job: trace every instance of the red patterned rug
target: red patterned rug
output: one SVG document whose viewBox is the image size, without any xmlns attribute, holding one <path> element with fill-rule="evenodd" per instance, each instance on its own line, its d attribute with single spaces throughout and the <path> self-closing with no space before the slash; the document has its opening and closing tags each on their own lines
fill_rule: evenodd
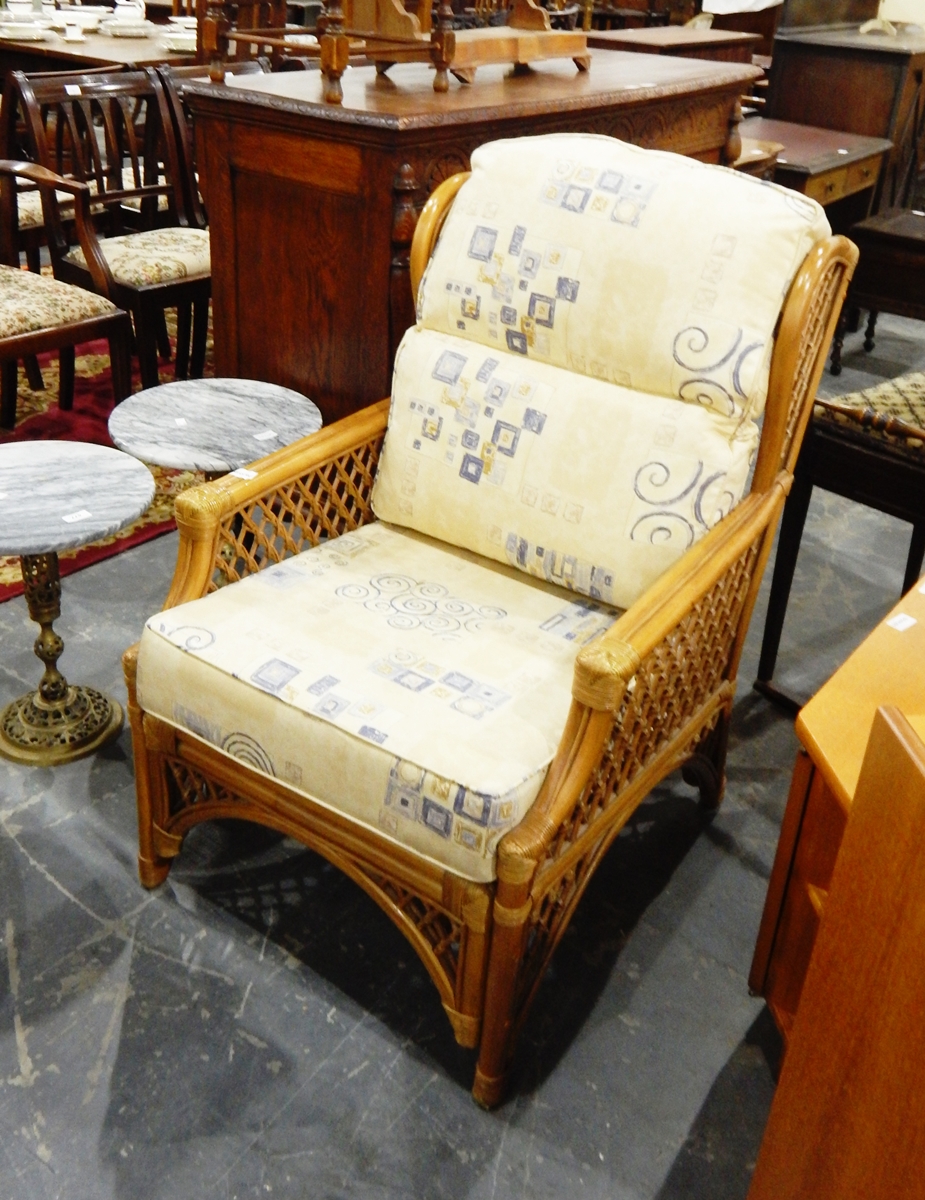
<svg viewBox="0 0 925 1200">
<path fill-rule="evenodd" d="M 108 346 L 104 340 L 77 347 L 74 406 L 69 413 L 58 409 L 58 354 L 53 352 L 38 356 L 46 388 L 42 391 L 30 390 L 24 371 L 20 367 L 16 426 L 13 431 L 0 431 L 0 443 L 27 440 L 76 440 L 111 445 L 106 424 L 112 405 Z M 62 552 L 59 557 L 61 575 L 67 575 L 172 530 L 175 496 L 203 479 L 201 473 L 151 467 L 156 483 L 155 499 L 144 514 L 120 532 L 76 550 Z M 23 592 L 20 563 L 18 558 L 0 556 L 0 603 Z M 161 363 L 160 382 L 170 382 L 174 376 L 174 362 Z M 211 340 L 210 336 L 205 374 L 212 375 Z M 133 392 L 140 389 L 137 373 L 133 381 Z M 172 313 L 168 313 L 168 328 L 172 329 Z"/>
</svg>

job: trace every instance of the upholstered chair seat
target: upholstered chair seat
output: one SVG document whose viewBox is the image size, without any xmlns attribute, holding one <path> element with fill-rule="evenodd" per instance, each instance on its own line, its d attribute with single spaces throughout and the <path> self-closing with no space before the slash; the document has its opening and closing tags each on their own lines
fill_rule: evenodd
<svg viewBox="0 0 925 1200">
<path fill-rule="evenodd" d="M 845 430 L 873 436 L 900 450 L 925 457 L 925 372 L 915 372 L 907 375 L 887 380 L 870 388 L 828 400 L 817 399 L 814 411 L 814 420 L 835 422 Z"/>
<path fill-rule="evenodd" d="M 138 288 L 178 281 L 199 276 L 208 277 L 211 271 L 209 231 L 179 227 L 171 227 L 145 231 L 101 239 L 99 245 L 116 283 L 129 287 Z M 76 247 L 65 256 L 66 262 L 86 268 L 86 261 L 82 247 Z"/>
<path fill-rule="evenodd" d="M 18 224 L 20 231 L 38 229 L 45 225 L 40 190 L 24 187 L 17 194 Z M 73 201 L 66 193 L 58 192 L 57 197 L 61 219 L 74 220 L 74 208 Z M 134 186 L 134 174 L 132 168 L 127 166 L 122 171 L 123 187 L 130 188 Z M 128 196 L 125 201 L 126 207 L 138 211 L 141 207 L 141 200 L 134 196 Z M 162 195 L 157 198 L 157 207 L 159 211 L 166 212 L 169 205 L 168 197 Z M 95 179 L 87 181 L 91 191 L 96 191 Z"/>
<path fill-rule="evenodd" d="M 118 313 L 117 307 L 104 297 L 58 281 L 52 278 L 0 264 L 0 339 L 11 338 L 92 318 Z"/>
</svg>

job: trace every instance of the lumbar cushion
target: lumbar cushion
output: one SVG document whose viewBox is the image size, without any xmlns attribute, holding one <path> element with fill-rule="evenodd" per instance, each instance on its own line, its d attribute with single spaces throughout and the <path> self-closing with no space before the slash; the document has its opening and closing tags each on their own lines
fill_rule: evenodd
<svg viewBox="0 0 925 1200">
<path fill-rule="evenodd" d="M 387 438 L 373 493 L 374 508 L 380 519 L 410 527 L 607 603 L 626 607 L 741 498 L 758 432 L 754 423 L 663 397 L 649 395 L 508 354 L 494 355 L 476 344 L 418 328 L 407 333 L 397 355 Z"/>
</svg>

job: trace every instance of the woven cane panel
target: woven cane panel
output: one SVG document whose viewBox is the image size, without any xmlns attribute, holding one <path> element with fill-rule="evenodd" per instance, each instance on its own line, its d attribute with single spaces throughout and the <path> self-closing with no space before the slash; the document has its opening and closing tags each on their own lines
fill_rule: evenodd
<svg viewBox="0 0 925 1200">
<path fill-rule="evenodd" d="M 562 823 L 538 876 L 544 890 L 534 911 L 518 984 L 519 999 L 528 998 L 578 900 L 604 846 L 615 831 L 605 814 L 641 770 L 653 767 L 658 755 L 720 688 L 726 677 L 742 611 L 748 594 L 760 543 L 752 544 L 666 638 L 644 660 L 614 722 L 613 732 L 599 763 L 569 818 Z M 582 838 L 586 851 L 577 857 L 569 857 L 565 870 L 548 869 Z M 689 748 L 693 749 L 718 718 L 714 709 L 703 727 L 698 728 Z"/>
<path fill-rule="evenodd" d="M 209 591 L 214 590 L 299 553 L 323 540 L 336 538 L 374 519 L 370 503 L 372 484 L 382 445 L 382 435 L 257 498 L 223 518 Z"/>
<path fill-rule="evenodd" d="M 382 907 L 396 909 L 430 949 L 438 963 L 443 979 L 437 986 L 449 996 L 455 997 L 460 949 L 465 933 L 464 925 L 445 910 L 425 900 L 416 893 L 359 861 L 353 860 L 355 866 L 371 886 L 372 893 L 381 897 Z M 169 825 L 173 824 L 188 809 L 202 809 L 200 820 L 211 816 L 207 809 L 227 811 L 230 806 L 241 806 L 243 818 L 252 817 L 252 813 L 242 811 L 250 806 L 249 801 L 200 772 L 195 770 L 182 760 L 171 756 L 164 756 L 168 797 Z"/>
<path fill-rule="evenodd" d="M 803 327 L 799 356 L 791 393 L 787 424 L 783 441 L 779 466 L 783 468 L 788 458 L 800 417 L 803 411 L 817 358 L 825 334 L 834 296 L 841 283 L 845 270 L 844 262 L 833 262 L 819 286 L 814 292 L 808 317 Z"/>
</svg>

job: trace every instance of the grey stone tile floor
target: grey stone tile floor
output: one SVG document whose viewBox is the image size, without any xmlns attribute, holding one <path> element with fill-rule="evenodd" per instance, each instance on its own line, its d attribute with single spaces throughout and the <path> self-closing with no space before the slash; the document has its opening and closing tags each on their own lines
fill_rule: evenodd
<svg viewBox="0 0 925 1200">
<path fill-rule="evenodd" d="M 553 962 L 518 1048 L 511 1099 L 495 1113 L 484 1113 L 470 1100 L 472 1057 L 456 1049 L 431 982 L 389 920 L 354 886 L 306 849 L 260 829 L 225 822 L 193 831 L 165 886 L 149 894 L 137 883 L 132 762 L 128 734 L 89 759 L 52 770 L 0 767 L 0 1200 L 194 1200 L 199 1197 L 365 1198 L 735 1200 L 745 1197 L 772 1096 L 779 1044 L 763 1004 L 748 995 L 746 980 L 796 747 L 791 721 L 751 690 L 764 615 L 763 599 L 756 612 L 740 676 L 725 803 L 709 822 L 684 784 L 672 777 L 642 806 L 601 867 Z M 908 542 L 907 526 L 823 493 L 815 494 L 803 544 L 776 678 L 787 688 L 810 695 L 897 599 Z M 125 699 L 118 657 L 164 598 L 177 542 L 171 535 L 69 577 L 63 584 L 65 673 Z M 874 354 L 863 354 L 860 334 L 847 338 L 844 375 L 823 381 L 826 394 L 842 393 L 925 364 L 925 325 L 884 317 Z M 0 705 L 35 684 L 39 664 L 31 652 L 34 631 L 21 598 L 0 606 Z"/>
</svg>

